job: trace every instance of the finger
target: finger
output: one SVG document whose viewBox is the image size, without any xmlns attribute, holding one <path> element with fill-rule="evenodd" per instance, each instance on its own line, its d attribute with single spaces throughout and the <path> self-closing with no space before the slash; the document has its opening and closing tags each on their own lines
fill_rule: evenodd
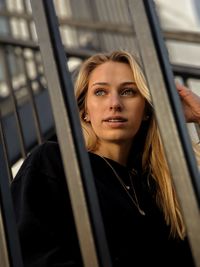
<svg viewBox="0 0 200 267">
<path fill-rule="evenodd" d="M 180 97 L 185 99 L 187 97 L 191 95 L 192 93 L 192 92 L 189 88 L 185 86 L 180 84 L 176 84 L 177 92 L 178 92 Z"/>
<path fill-rule="evenodd" d="M 179 91 L 187 91 L 190 89 L 185 86 L 179 83 L 176 83 L 176 87 L 178 90 Z"/>
</svg>

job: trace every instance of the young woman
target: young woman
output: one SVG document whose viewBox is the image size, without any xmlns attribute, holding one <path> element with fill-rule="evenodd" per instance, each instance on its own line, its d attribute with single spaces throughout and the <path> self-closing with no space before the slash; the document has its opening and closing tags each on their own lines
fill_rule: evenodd
<svg viewBox="0 0 200 267">
<path fill-rule="evenodd" d="M 182 264 L 192 267 L 193 262 L 187 239 L 184 221 L 181 212 L 165 157 L 149 93 L 143 73 L 135 58 L 129 53 L 122 51 L 115 51 L 109 54 L 101 54 L 95 55 L 85 61 L 80 70 L 76 83 L 76 95 L 85 142 L 89 155 L 93 172 L 109 248 L 114 267 L 145 266 L 178 266 Z M 25 266 L 72 266 L 76 267 L 83 266 L 77 239 L 69 197 L 65 181 L 58 144 L 50 141 L 36 148 L 25 161 L 11 186 L 23 257 Z"/>
</svg>

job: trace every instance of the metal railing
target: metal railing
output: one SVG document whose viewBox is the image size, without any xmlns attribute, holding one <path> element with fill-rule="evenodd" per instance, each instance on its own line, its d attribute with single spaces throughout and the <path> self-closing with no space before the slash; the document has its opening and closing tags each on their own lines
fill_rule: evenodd
<svg viewBox="0 0 200 267">
<path fill-rule="evenodd" d="M 45 119 L 41 119 L 41 97 L 48 98 L 46 81 L 44 76 L 38 44 L 33 40 L 23 40 L 10 37 L 0 37 L 0 50 L 6 85 L 8 85 L 11 108 L 9 112 L 5 112 L 1 101 L 0 130 L 1 134 L 0 157 L 1 172 L 0 177 L 1 198 L 0 207 L 0 231 L 1 235 L 0 242 L 1 257 L 0 265 L 5 266 L 23 267 L 19 250 L 13 251 L 19 246 L 10 199 L 8 180 L 12 180 L 11 166 L 18 158 L 26 156 L 28 151 L 34 146 L 55 134 L 54 123 L 51 112 L 53 107 L 58 138 L 63 148 L 63 158 L 67 177 L 76 177 L 74 171 L 78 169 L 81 171 L 75 181 L 80 185 L 80 180 L 87 184 L 84 178 L 84 169 L 87 169 L 87 176 L 91 177 L 90 168 L 87 158 L 81 162 L 77 160 L 77 156 L 85 158 L 82 146 L 78 148 L 75 140 L 80 134 L 80 126 L 73 122 L 78 120 L 71 114 L 76 114 L 68 100 L 68 90 L 56 95 L 51 88 L 52 85 L 59 90 L 61 81 L 68 88 L 73 88 L 68 71 L 66 76 L 66 64 L 60 58 L 63 53 L 59 36 L 57 36 L 57 44 L 52 43 L 46 29 L 52 26 L 50 21 L 46 21 L 43 34 L 46 34 L 45 43 L 40 46 L 42 54 L 48 53 L 48 60 L 54 62 L 56 56 L 62 65 L 61 69 L 65 74 L 58 72 L 58 68 L 55 64 L 55 78 L 49 89 L 53 105 L 46 103 L 47 113 Z M 184 172 L 184 181 L 180 185 L 174 174 L 178 193 L 183 204 L 184 216 L 190 219 L 186 223 L 190 232 L 190 239 L 192 251 L 195 259 L 196 267 L 200 266 L 199 259 L 199 233 L 197 208 L 198 190 L 194 176 L 196 175 L 195 166 L 188 166 L 190 159 L 194 162 L 188 143 L 188 139 L 185 128 L 177 129 L 180 113 L 179 102 L 172 92 L 170 99 L 175 98 L 178 112 L 175 108 L 175 120 L 170 108 L 174 103 L 169 101 L 169 97 L 165 95 L 153 96 L 158 117 L 158 121 L 162 121 L 163 112 L 156 103 L 159 96 L 159 103 L 166 105 L 165 122 L 167 117 L 173 131 L 166 136 L 163 132 L 164 143 L 171 148 L 169 136 L 176 136 L 176 142 L 173 141 L 173 150 L 176 143 L 177 147 L 176 154 L 169 154 L 172 159 L 169 163 L 172 171 L 176 168 Z M 131 16 L 134 20 L 134 25 L 127 25 L 109 24 L 101 22 L 90 23 L 77 20 L 63 18 L 59 20 L 60 25 L 67 25 L 79 29 L 96 31 L 94 33 L 104 32 L 137 37 L 150 87 L 153 93 L 153 87 L 172 88 L 172 73 L 163 80 L 160 70 L 161 69 L 164 76 L 166 71 L 161 64 L 161 60 L 165 60 L 166 68 L 170 72 L 169 62 L 166 63 L 166 55 L 158 55 L 155 48 L 156 37 L 151 32 L 149 28 L 150 23 L 147 19 L 146 12 L 142 12 L 144 17 L 137 18 L 137 13 L 145 8 L 141 1 L 133 0 L 129 5 L 134 5 L 134 12 Z M 100 266 L 111 266 L 105 240 L 102 241 L 103 228 L 95 229 L 90 228 L 92 219 L 93 225 L 102 218 L 98 213 L 98 201 L 96 199 L 94 186 L 91 179 L 86 193 L 79 186 L 79 197 L 71 195 L 76 210 L 77 201 L 82 203 L 85 222 L 82 226 L 77 222 L 79 229 L 79 235 L 85 266 Z M 21 90 L 14 87 L 11 80 L 13 76 L 9 54 L 13 54 L 16 60 L 21 60 L 21 66 L 25 79 L 22 87 L 26 92 L 25 102 L 21 102 L 16 95 Z M 199 68 L 171 65 L 174 76 L 181 76 L 185 84 L 191 78 L 200 79 L 200 72 Z M 65 46 L 66 57 L 75 57 L 84 59 L 97 51 L 80 47 L 76 48 Z M 13 114 L 12 124 L 16 131 L 15 142 L 19 144 L 16 149 L 19 153 L 11 157 L 12 138 L 8 139 L 8 132 L 5 127 L 8 120 L 6 115 Z M 31 141 L 26 138 L 30 135 L 26 132 L 27 124 L 22 115 L 27 102 L 29 103 L 28 109 L 31 114 L 31 119 L 35 133 Z M 27 65 L 26 50 L 31 51 L 33 63 L 36 67 L 36 76 L 31 80 Z M 46 17 L 43 7 L 44 1 L 34 0 L 34 6 L 41 6 L 40 13 L 35 14 L 39 24 Z M 64 133 L 60 128 L 56 113 L 65 114 L 64 119 L 66 124 Z M 145 46 L 144 36 L 148 36 L 151 41 L 151 49 L 152 53 L 144 54 Z M 186 191 L 185 185 L 191 175 L 193 183 L 189 182 L 189 189 L 186 193 L 190 195 L 187 203 L 181 197 Z M 155 70 L 148 69 L 150 59 L 158 68 L 155 85 L 152 79 Z M 188 34 L 185 40 L 199 43 L 198 35 Z M 46 7 L 56 21 L 51 1 L 47 2 Z M 72 128 L 73 136 L 68 136 L 68 143 L 64 143 L 68 126 Z M 19 13 L 1 12 L 0 15 L 20 17 Z M 89 247 L 93 254 L 93 258 L 84 251 L 84 247 Z M 45 76 L 49 81 L 51 70 L 46 67 Z M 89 210 L 95 210 L 92 217 L 88 217 L 87 210 L 89 205 Z M 50 117 L 48 126 L 44 129 L 43 124 L 47 117 Z M 25 14 L 23 18 L 30 22 L 32 21 L 32 16 Z M 141 19 L 143 26 L 138 33 L 137 24 Z M 159 36 L 157 45 L 162 47 L 163 37 Z M 81 235 L 85 232 L 84 225 L 90 226 L 85 230 L 88 234 L 88 239 Z M 186 142 L 186 148 L 182 149 L 179 137 L 181 136 L 182 143 Z M 101 243 L 98 239 L 93 240 L 93 232 L 97 237 L 101 234 Z M 164 33 L 164 37 L 174 38 L 174 34 Z M 53 34 L 58 34 L 58 29 L 50 28 Z M 71 163 L 68 159 L 69 155 L 73 155 L 73 166 Z M 176 162 L 173 157 L 183 158 L 183 161 Z M 67 155 L 65 151 L 69 151 L 69 143 L 73 152 Z M 68 181 L 72 191 L 74 186 L 73 181 Z M 84 193 L 90 200 L 88 205 L 85 200 Z M 185 207 L 189 207 L 191 213 L 187 213 Z M 59 55 L 57 45 L 61 47 Z M 102 44 L 100 49 L 107 48 Z M 37 90 L 33 87 L 36 82 Z M 175 38 L 180 39 L 181 34 Z M 151 25 L 155 30 L 155 25 Z M 193 226 L 191 221 L 195 222 Z M 38 34 L 40 40 L 39 29 Z M 9 210 L 9 214 L 5 213 Z M 70 162 L 70 167 L 67 163 Z"/>
<path fill-rule="evenodd" d="M 34 146 L 41 143 L 45 139 L 49 138 L 55 134 L 51 108 L 48 98 L 48 94 L 46 80 L 43 72 L 43 68 L 38 44 L 33 41 L 27 41 L 17 40 L 13 38 L 0 38 L 1 69 L 3 70 L 4 84 L 8 91 L 7 97 L 2 97 L 0 101 L 0 107 L 1 113 L 0 117 L 2 122 L 2 129 L 5 133 L 4 141 L 8 157 L 8 164 L 12 169 L 12 165 L 19 159 L 26 156 L 27 152 Z M 183 66 L 182 65 L 171 65 L 174 77 L 180 77 L 187 86 L 190 79 L 200 80 L 200 69 L 196 67 Z M 77 58 L 83 60 L 94 54 L 94 51 L 83 49 L 69 48 L 65 48 L 66 58 Z M 20 62 L 18 69 L 18 74 L 14 75 L 12 72 L 12 63 L 9 59 L 10 54 L 16 61 Z M 42 119 L 40 110 L 41 110 L 40 104 L 42 96 L 47 100 L 46 109 L 43 113 L 44 119 Z M 34 71 L 35 75 L 31 77 L 28 66 L 30 60 L 33 68 L 35 65 Z M 24 126 L 25 121 L 29 121 L 30 132 Z M 23 76 L 23 81 L 17 84 L 13 81 L 18 79 Z M 16 134 L 14 139 L 10 133 L 10 128 L 15 129 L 12 134 Z M 23 117 L 26 112 L 30 119 L 23 118 Z M 45 120 L 49 121 L 48 125 L 44 127 L 44 122 Z M 197 124 L 196 129 L 199 135 L 199 127 Z M 27 104 L 29 106 L 28 111 L 25 112 Z M 17 154 L 16 150 L 20 150 L 21 152 Z M 17 146 L 16 143 L 20 143 Z"/>
</svg>

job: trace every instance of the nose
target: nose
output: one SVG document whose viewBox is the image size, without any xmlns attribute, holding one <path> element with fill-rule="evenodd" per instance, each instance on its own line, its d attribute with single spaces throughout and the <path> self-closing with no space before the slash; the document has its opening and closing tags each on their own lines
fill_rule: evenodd
<svg viewBox="0 0 200 267">
<path fill-rule="evenodd" d="M 122 102 L 119 95 L 117 94 L 112 94 L 114 95 L 110 95 L 109 101 L 110 99 L 109 104 L 110 110 L 121 111 L 123 106 L 122 103 Z"/>
</svg>

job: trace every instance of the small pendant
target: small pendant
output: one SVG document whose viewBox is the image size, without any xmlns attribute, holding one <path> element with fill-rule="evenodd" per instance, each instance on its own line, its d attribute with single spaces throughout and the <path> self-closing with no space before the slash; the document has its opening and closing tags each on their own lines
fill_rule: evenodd
<svg viewBox="0 0 200 267">
<path fill-rule="evenodd" d="M 140 214 L 143 216 L 145 216 L 146 215 L 144 211 L 140 209 L 139 210 Z"/>
<path fill-rule="evenodd" d="M 128 185 L 125 186 L 127 190 L 130 190 L 130 186 L 126 186 Z"/>
</svg>

